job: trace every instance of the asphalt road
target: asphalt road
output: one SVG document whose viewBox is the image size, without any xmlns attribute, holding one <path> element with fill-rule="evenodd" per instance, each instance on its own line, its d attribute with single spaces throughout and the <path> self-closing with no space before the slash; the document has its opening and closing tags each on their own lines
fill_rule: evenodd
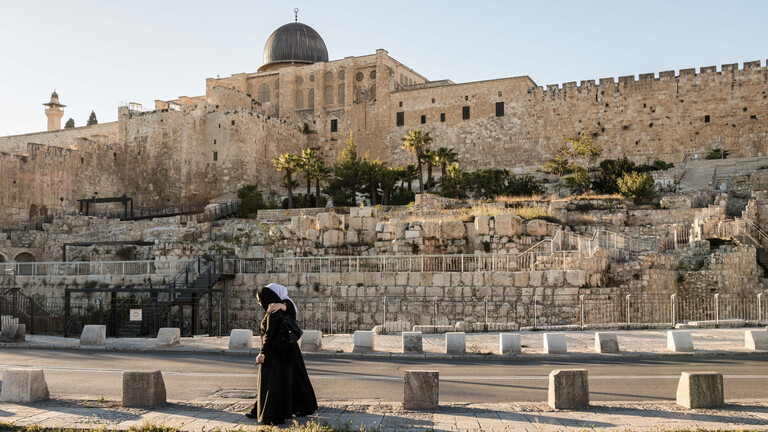
<svg viewBox="0 0 768 432">
<path fill-rule="evenodd" d="M 444 360 L 446 361 L 306 357 L 306 363 L 319 400 L 365 400 L 402 401 L 402 378 L 405 370 L 438 370 L 440 374 L 440 401 L 447 402 L 497 403 L 514 401 L 527 402 L 546 401 L 549 371 L 556 369 L 585 368 L 589 370 L 590 398 L 594 401 L 674 400 L 679 376 L 682 371 L 715 371 L 724 374 L 726 399 L 768 399 L 768 355 L 711 358 L 611 359 L 596 361 L 551 361 L 518 359 L 491 361 Z M 121 398 L 121 372 L 127 370 L 163 370 L 169 400 L 188 400 L 215 396 L 250 397 L 255 389 L 257 369 L 253 365 L 253 358 L 244 356 L 197 354 L 104 353 L 98 352 L 12 349 L 0 351 L 0 369 L 17 366 L 43 367 L 52 397 L 84 397 L 116 399 Z"/>
</svg>

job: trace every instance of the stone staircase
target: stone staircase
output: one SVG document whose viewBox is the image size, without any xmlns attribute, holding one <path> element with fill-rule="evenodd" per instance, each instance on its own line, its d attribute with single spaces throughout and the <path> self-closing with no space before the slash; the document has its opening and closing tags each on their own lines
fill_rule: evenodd
<svg viewBox="0 0 768 432">
<path fill-rule="evenodd" d="M 707 189 L 720 189 L 732 175 L 754 171 L 768 167 L 768 157 L 756 157 L 754 158 L 742 158 L 728 159 L 688 161 L 685 165 L 685 170 L 680 182 L 679 192 L 690 192 Z"/>
</svg>

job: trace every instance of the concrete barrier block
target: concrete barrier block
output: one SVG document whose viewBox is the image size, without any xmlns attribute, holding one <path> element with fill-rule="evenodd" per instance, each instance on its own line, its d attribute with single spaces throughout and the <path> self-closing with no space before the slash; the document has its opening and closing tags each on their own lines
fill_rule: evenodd
<svg viewBox="0 0 768 432">
<path fill-rule="evenodd" d="M 768 331 L 750 330 L 745 331 L 745 347 L 752 350 L 768 350 Z"/>
<path fill-rule="evenodd" d="M 302 336 L 299 341 L 301 351 L 311 352 L 315 352 L 322 349 L 322 331 L 316 330 L 304 330 Z"/>
<path fill-rule="evenodd" d="M 544 352 L 548 354 L 563 354 L 567 353 L 567 346 L 565 334 L 561 333 L 543 333 L 543 342 Z"/>
<path fill-rule="evenodd" d="M 160 328 L 155 343 L 156 347 L 172 347 L 180 345 L 180 328 Z"/>
<path fill-rule="evenodd" d="M 667 348 L 672 351 L 677 352 L 690 352 L 694 351 L 694 348 L 691 336 L 690 331 L 684 330 L 680 330 L 676 331 L 667 331 Z"/>
<path fill-rule="evenodd" d="M 161 371 L 147 372 L 137 372 L 128 371 L 123 372 L 122 393 L 122 407 L 149 407 L 153 408 L 166 402 L 166 391 Z"/>
<path fill-rule="evenodd" d="M 85 325 L 81 334 L 80 345 L 84 345 L 88 346 L 95 345 L 101 345 L 105 344 L 106 340 L 106 325 Z"/>
<path fill-rule="evenodd" d="M 502 355 L 506 355 L 521 354 L 521 340 L 519 334 L 501 333 L 499 336 L 499 353 Z"/>
<path fill-rule="evenodd" d="M 466 341 L 464 332 L 446 332 L 445 335 L 445 346 L 447 354 L 466 354 Z"/>
<path fill-rule="evenodd" d="M 572 369 L 570 370 L 553 370 L 549 376 L 548 401 L 548 405 L 555 409 L 584 409 L 589 407 L 589 395 L 588 372 L 586 369 Z"/>
<path fill-rule="evenodd" d="M 355 331 L 353 335 L 353 352 L 358 353 L 372 352 L 375 348 L 374 341 L 374 333 L 371 331 Z"/>
<path fill-rule="evenodd" d="M 402 332 L 402 345 L 404 353 L 412 352 L 416 353 L 420 353 L 423 351 L 422 332 Z"/>
<path fill-rule="evenodd" d="M 689 409 L 696 408 L 715 408 L 724 406 L 724 400 L 723 379 L 722 374 L 714 372 L 697 372 L 695 373 L 683 372 L 679 381 L 676 398 L 676 403 L 681 406 Z"/>
<path fill-rule="evenodd" d="M 228 349 L 233 350 L 244 350 L 252 348 L 252 344 L 253 332 L 247 329 L 232 329 L 230 335 Z"/>
<path fill-rule="evenodd" d="M 49 396 L 49 392 L 43 371 L 39 369 L 5 369 L 2 375 L 2 391 L 0 394 L 0 398 L 3 402 L 16 403 L 29 403 L 47 399 Z"/>
<path fill-rule="evenodd" d="M 4 324 L 0 333 L 0 342 L 21 342 L 25 341 L 26 331 L 25 324 Z"/>
<path fill-rule="evenodd" d="M 617 353 L 620 351 L 619 348 L 618 339 L 616 333 L 596 332 L 595 335 L 595 351 L 598 353 Z"/>
<path fill-rule="evenodd" d="M 420 371 L 406 370 L 404 378 L 404 389 L 403 408 L 407 410 L 426 410 L 437 409 L 439 404 L 439 371 Z"/>
</svg>

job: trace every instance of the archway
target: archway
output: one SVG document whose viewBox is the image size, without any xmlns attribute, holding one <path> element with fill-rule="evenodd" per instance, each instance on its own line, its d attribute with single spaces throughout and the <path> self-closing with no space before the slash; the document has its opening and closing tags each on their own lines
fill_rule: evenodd
<svg viewBox="0 0 768 432">
<path fill-rule="evenodd" d="M 29 217 L 32 218 L 37 217 L 39 212 L 38 207 L 36 204 L 31 204 L 29 210 Z"/>
<path fill-rule="evenodd" d="M 16 275 L 35 275 L 35 264 L 36 260 L 35 256 L 28 252 L 23 252 L 18 254 L 17 254 L 14 260 L 17 264 L 16 263 L 17 270 Z"/>
</svg>

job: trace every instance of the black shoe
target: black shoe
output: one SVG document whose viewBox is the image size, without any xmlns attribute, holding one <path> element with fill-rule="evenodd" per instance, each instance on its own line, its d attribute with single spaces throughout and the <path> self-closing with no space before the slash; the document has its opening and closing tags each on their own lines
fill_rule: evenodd
<svg viewBox="0 0 768 432">
<path fill-rule="evenodd" d="M 313 412 L 315 411 L 311 411 L 309 412 L 300 412 L 293 414 L 297 417 L 304 417 L 309 416 L 315 413 Z"/>
<path fill-rule="evenodd" d="M 244 415 L 248 418 L 254 419 L 258 417 L 258 415 L 254 413 L 250 412 L 249 412 Z"/>
</svg>

